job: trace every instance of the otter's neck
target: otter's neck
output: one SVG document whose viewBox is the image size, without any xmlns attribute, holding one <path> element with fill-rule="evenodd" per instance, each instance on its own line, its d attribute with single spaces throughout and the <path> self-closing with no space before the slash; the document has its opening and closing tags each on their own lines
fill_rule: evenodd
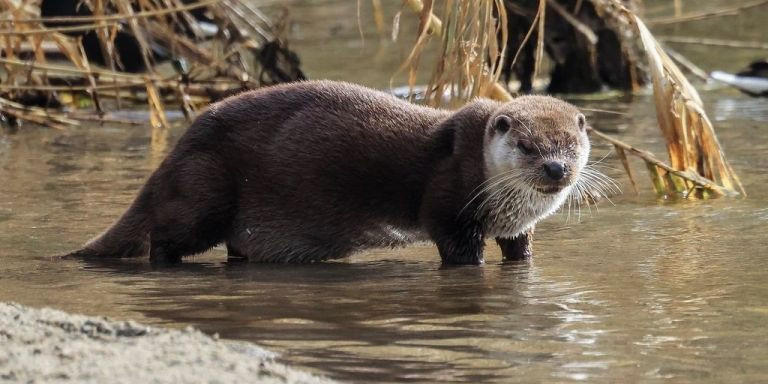
<svg viewBox="0 0 768 384">
<path fill-rule="evenodd" d="M 527 187 L 519 188 L 507 185 L 500 185 L 489 189 L 483 198 L 479 211 L 482 213 L 487 235 L 497 237 L 512 238 L 535 225 L 539 221 L 551 215 L 561 207 L 570 193 L 571 187 L 568 187 L 556 194 L 544 194 Z"/>
</svg>

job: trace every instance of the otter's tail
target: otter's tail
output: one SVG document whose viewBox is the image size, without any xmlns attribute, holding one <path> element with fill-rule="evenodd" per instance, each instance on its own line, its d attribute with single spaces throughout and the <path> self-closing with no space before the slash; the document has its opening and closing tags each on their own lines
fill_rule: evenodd
<svg viewBox="0 0 768 384">
<path fill-rule="evenodd" d="M 82 249 L 61 256 L 63 257 L 98 258 L 110 258 L 131 257 L 145 255 L 148 251 L 149 246 L 150 214 L 149 203 L 150 193 L 146 185 L 141 191 L 128 210 L 123 214 L 121 218 L 102 234 L 86 243 Z"/>
</svg>

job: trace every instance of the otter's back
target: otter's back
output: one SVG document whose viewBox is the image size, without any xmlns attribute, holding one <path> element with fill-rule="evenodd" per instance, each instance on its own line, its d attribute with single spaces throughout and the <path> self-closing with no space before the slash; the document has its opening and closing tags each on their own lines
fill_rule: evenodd
<svg viewBox="0 0 768 384">
<path fill-rule="evenodd" d="M 213 106 L 209 112 L 226 134 L 220 150 L 230 166 L 237 171 L 239 186 L 255 209 L 274 209 L 274 214 L 303 218 L 335 212 L 350 220 L 359 220 L 364 216 L 374 221 L 381 219 L 390 222 L 415 221 L 420 197 L 438 159 L 433 148 L 433 129 L 449 112 L 418 106 L 399 100 L 390 95 L 351 84 L 320 81 L 281 85 L 236 96 Z"/>
</svg>

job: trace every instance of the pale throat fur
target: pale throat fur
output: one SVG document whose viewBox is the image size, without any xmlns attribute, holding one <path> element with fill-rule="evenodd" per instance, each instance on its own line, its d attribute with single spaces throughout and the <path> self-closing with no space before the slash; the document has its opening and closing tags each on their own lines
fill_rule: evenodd
<svg viewBox="0 0 768 384">
<path fill-rule="evenodd" d="M 485 183 L 481 185 L 473 198 L 479 202 L 477 212 L 483 219 L 487 236 L 511 239 L 532 228 L 536 223 L 557 211 L 571 196 L 589 159 L 590 145 L 586 132 L 586 122 L 584 116 L 574 107 L 555 99 L 541 96 L 527 96 L 515 100 L 521 104 L 544 103 L 544 108 L 509 108 L 510 104 L 503 106 L 488 120 L 484 141 L 484 159 Z M 564 172 L 563 178 L 554 184 L 546 175 L 545 164 L 562 164 Z"/>
</svg>

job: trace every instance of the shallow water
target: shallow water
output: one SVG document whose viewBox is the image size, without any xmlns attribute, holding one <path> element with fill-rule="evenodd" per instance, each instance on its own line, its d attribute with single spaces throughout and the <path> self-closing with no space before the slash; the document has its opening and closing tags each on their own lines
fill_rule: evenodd
<svg viewBox="0 0 768 384">
<path fill-rule="evenodd" d="M 192 325 L 224 337 L 254 341 L 282 353 L 284 359 L 342 380 L 388 382 L 538 382 L 542 381 L 633 382 L 768 382 L 768 276 L 765 227 L 768 222 L 768 100 L 750 99 L 730 90 L 706 91 L 703 96 L 726 152 L 750 195 L 745 199 L 726 198 L 707 201 L 678 201 L 659 198 L 646 188 L 635 195 L 613 155 L 602 161 L 626 193 L 587 211 L 560 214 L 545 221 L 536 232 L 536 256 L 531 262 L 503 263 L 494 245 L 487 248 L 486 266 L 441 268 L 435 248 L 427 246 L 370 252 L 339 262 L 310 265 L 253 265 L 227 262 L 221 249 L 186 260 L 182 266 L 155 269 L 144 259 L 95 264 L 76 261 L 53 261 L 46 256 L 72 249 L 110 224 L 125 209 L 145 178 L 163 157 L 164 148 L 151 146 L 149 132 L 143 127 L 89 127 L 60 131 L 27 127 L 15 135 L 0 135 L 0 300 L 176 326 Z M 640 147 L 663 154 L 650 99 L 638 96 L 633 100 L 573 101 L 582 106 L 620 111 L 626 115 L 589 114 L 593 125 Z M 390 73 L 382 69 L 367 79 L 362 71 L 366 63 L 353 60 L 348 64 L 352 80 L 382 87 Z M 314 77 L 324 77 L 323 63 L 316 59 L 308 66 Z M 611 148 L 595 142 L 593 160 L 601 159 Z M 646 172 L 636 163 L 637 178 L 645 185 Z M 328 47 L 329 57 L 339 53 Z M 170 142 L 182 132 L 176 129 Z"/>
</svg>

